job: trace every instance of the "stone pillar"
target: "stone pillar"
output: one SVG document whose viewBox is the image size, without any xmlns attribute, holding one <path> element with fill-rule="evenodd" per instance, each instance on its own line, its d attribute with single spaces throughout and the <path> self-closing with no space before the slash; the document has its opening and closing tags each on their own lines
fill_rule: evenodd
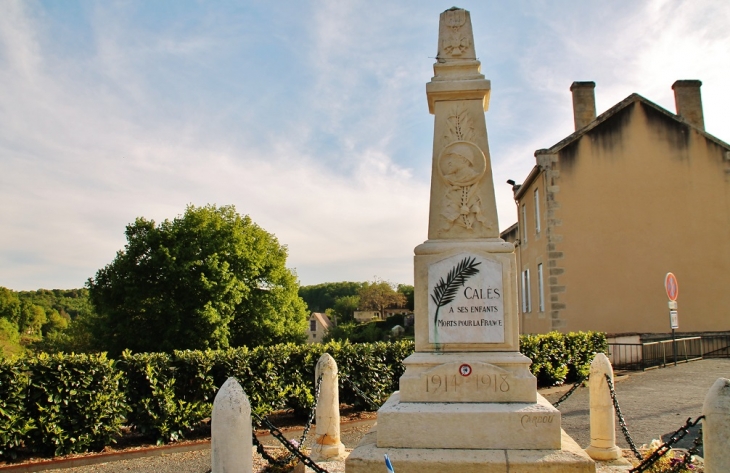
<svg viewBox="0 0 730 473">
<path fill-rule="evenodd" d="M 213 404 L 211 426 L 211 457 L 212 473 L 252 473 L 252 440 L 251 409 L 249 401 L 244 391 L 235 378 L 231 377 L 225 382 L 216 395 Z"/>
<path fill-rule="evenodd" d="M 316 420 L 315 443 L 312 449 L 312 459 L 316 461 L 341 459 L 345 454 L 344 446 L 340 439 L 340 421 L 339 406 L 338 373 L 336 362 L 329 354 L 325 353 L 320 358 L 316 366 L 315 375 L 315 382 L 322 374 L 322 382 L 316 408 Z"/>
<path fill-rule="evenodd" d="M 705 473 L 718 473 L 730 471 L 730 449 L 728 449 L 728 439 L 730 439 L 730 379 L 718 378 L 710 389 L 705 399 L 702 412 L 706 416 L 702 423 L 703 435 L 704 461 Z"/>
<path fill-rule="evenodd" d="M 615 421 L 615 415 L 609 387 L 606 380 L 605 375 L 609 375 L 613 383 L 613 372 L 611 364 L 605 354 L 598 352 L 591 363 L 589 385 L 590 413 L 590 433 L 591 443 L 586 449 L 586 453 L 595 460 L 607 461 L 616 460 L 622 458 L 622 450 L 616 446 Z"/>
</svg>

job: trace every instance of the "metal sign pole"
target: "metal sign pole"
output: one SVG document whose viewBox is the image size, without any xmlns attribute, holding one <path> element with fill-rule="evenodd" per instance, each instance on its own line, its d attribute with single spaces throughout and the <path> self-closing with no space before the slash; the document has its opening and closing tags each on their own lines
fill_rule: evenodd
<svg viewBox="0 0 730 473">
<path fill-rule="evenodd" d="M 678 294 L 678 283 L 676 277 L 673 273 L 670 272 L 665 275 L 665 288 L 669 301 L 668 305 L 669 309 L 670 323 L 672 334 L 674 361 L 674 365 L 677 366 L 677 349 L 675 329 L 677 329 L 679 324 L 678 323 L 677 298 Z"/>
</svg>

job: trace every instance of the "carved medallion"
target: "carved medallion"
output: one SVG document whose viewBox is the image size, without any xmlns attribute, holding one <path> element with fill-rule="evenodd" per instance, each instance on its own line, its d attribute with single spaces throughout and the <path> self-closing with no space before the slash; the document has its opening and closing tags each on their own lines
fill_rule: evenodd
<svg viewBox="0 0 730 473">
<path fill-rule="evenodd" d="M 483 152 L 476 144 L 468 141 L 455 141 L 446 146 L 442 151 L 438 159 L 439 169 L 443 178 L 448 185 L 459 187 L 469 187 L 479 181 L 486 171 L 486 159 Z"/>
</svg>

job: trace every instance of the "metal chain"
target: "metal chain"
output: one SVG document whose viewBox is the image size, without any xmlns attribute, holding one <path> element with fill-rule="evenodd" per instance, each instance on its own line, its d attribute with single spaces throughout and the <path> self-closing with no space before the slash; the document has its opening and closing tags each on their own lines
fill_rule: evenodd
<svg viewBox="0 0 730 473">
<path fill-rule="evenodd" d="M 636 458 L 641 461 L 643 457 L 636 446 L 630 434 L 618 402 L 611 377 L 607 374 L 604 374 L 609 387 L 610 393 L 617 416 L 619 420 L 619 423 L 625 438 Z"/>
<path fill-rule="evenodd" d="M 357 394 L 367 402 L 372 407 L 376 410 L 380 409 L 380 404 L 376 402 L 372 399 L 364 392 L 358 388 L 352 380 L 346 375 L 340 373 L 340 377 L 349 384 L 349 385 L 353 390 Z"/>
<path fill-rule="evenodd" d="M 669 439 L 655 450 L 650 455 L 634 468 L 630 470 L 630 473 L 641 473 L 651 467 L 654 463 L 671 450 L 671 446 L 683 439 L 689 432 L 689 428 L 693 427 L 704 418 L 704 415 L 699 417 L 694 422 L 689 417 L 684 425 L 672 434 Z M 701 428 L 700 432 L 694 442 L 694 446 L 688 450 L 683 461 L 680 465 L 686 464 L 686 462 L 691 460 L 691 456 L 697 452 L 702 442 Z"/>
<path fill-rule="evenodd" d="M 301 448 L 305 441 L 309 431 L 315 418 L 318 401 L 320 394 L 323 377 L 320 373 L 315 386 L 314 399 L 314 403 L 312 407 L 307 421 L 304 427 L 304 431 L 300 438 L 299 443 L 299 447 Z"/>
<path fill-rule="evenodd" d="M 282 432 L 271 423 L 268 419 L 259 417 L 256 413 L 251 414 L 256 418 L 258 422 L 263 423 L 274 437 L 281 442 L 283 446 L 295 456 L 299 458 L 302 463 L 318 473 L 329 473 L 328 471 L 318 466 L 313 460 L 303 453 L 297 448 L 293 446 L 289 440 L 284 436 Z"/>
<path fill-rule="evenodd" d="M 699 451 L 699 449 L 702 445 L 703 440 L 702 427 L 700 427 L 699 431 L 697 436 L 693 442 L 693 446 L 687 450 L 681 461 L 676 464 L 670 471 L 669 473 L 678 473 L 682 471 L 686 466 L 691 464 L 692 460 L 692 456 L 696 455 Z"/>
<path fill-rule="evenodd" d="M 316 408 L 321 390 L 323 376 L 321 374 L 316 382 L 314 398 L 315 398 L 302 434 L 295 448 L 301 449 L 303 446 L 316 414 Z M 253 443 L 256 447 L 259 454 L 267 461 L 272 464 L 283 466 L 287 465 L 294 459 L 295 455 L 291 453 L 286 457 L 279 459 L 277 459 L 271 456 L 265 451 L 264 447 L 253 433 Z M 262 419 L 254 413 L 253 416 L 257 417 L 258 422 L 257 425 L 261 425 Z M 277 437 L 271 429 L 268 430 L 280 441 L 283 441 L 278 437 Z M 286 446 L 292 443 L 287 439 L 286 442 L 282 442 Z M 267 418 L 266 422 L 273 427 L 273 426 Z"/>
<path fill-rule="evenodd" d="M 579 386 L 589 379 L 589 376 L 584 376 L 577 381 L 564 395 L 559 398 L 559 400 L 552 404 L 556 409 L 575 392 Z"/>
<path fill-rule="evenodd" d="M 291 459 L 278 459 L 270 455 L 265 451 L 265 447 L 261 443 L 252 431 L 252 442 L 256 447 L 257 451 L 268 463 L 277 465 L 284 466 L 290 463 Z"/>
</svg>

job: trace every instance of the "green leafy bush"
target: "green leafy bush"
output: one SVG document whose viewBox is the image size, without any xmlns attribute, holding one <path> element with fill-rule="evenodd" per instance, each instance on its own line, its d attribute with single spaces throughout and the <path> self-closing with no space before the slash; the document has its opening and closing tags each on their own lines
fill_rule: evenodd
<svg viewBox="0 0 730 473">
<path fill-rule="evenodd" d="M 546 334 L 520 335 L 520 352 L 532 359 L 531 372 L 538 378 L 538 385 L 545 386 L 559 385 L 570 379 L 577 379 L 588 374 L 590 363 L 597 352 L 607 352 L 608 345 L 604 334 L 596 332 L 573 332 L 566 334 L 551 332 Z M 571 378 L 567 377 L 571 373 Z"/>
<path fill-rule="evenodd" d="M 133 354 L 126 350 L 122 355 L 119 366 L 127 380 L 127 399 L 131 408 L 128 418 L 128 424 L 136 430 L 156 439 L 158 444 L 178 440 L 210 414 L 212 401 L 207 401 L 204 395 L 196 397 L 195 392 L 199 394 L 205 390 L 205 383 L 201 390 L 190 383 L 177 383 L 173 356 L 165 353 Z M 202 355 L 196 359 L 202 362 L 206 358 Z"/>
<path fill-rule="evenodd" d="M 116 369 L 113 361 L 106 358 L 106 354 L 76 355 L 56 354 L 52 355 L 41 353 L 37 357 L 27 360 L 19 366 L 29 372 L 29 383 L 27 387 L 25 403 L 25 417 L 35 420 L 24 443 L 32 450 L 47 455 L 58 455 L 99 449 L 114 442 L 120 433 L 128 408 L 125 398 L 122 372 Z"/>
<path fill-rule="evenodd" d="M 566 351 L 570 360 L 568 380 L 576 380 L 588 376 L 590 369 L 590 365 L 596 353 L 603 353 L 608 354 L 608 343 L 604 332 L 571 332 L 564 335 L 564 342 Z"/>
<path fill-rule="evenodd" d="M 22 370 L 19 363 L 12 361 L 0 359 L 0 457 L 7 458 L 15 458 L 17 449 L 23 446 L 24 441 L 35 424 L 26 414 L 25 409 L 26 397 L 29 380 L 27 373 Z"/>
<path fill-rule="evenodd" d="M 288 362 L 291 344 L 282 344 L 265 347 L 258 347 L 252 350 L 245 347 L 230 349 L 218 352 L 215 359 L 213 369 L 215 385 L 219 387 L 225 382 L 228 377 L 235 377 L 239 382 L 248 396 L 253 412 L 259 415 L 265 415 L 284 406 L 290 388 L 284 380 L 282 374 Z"/>
</svg>

